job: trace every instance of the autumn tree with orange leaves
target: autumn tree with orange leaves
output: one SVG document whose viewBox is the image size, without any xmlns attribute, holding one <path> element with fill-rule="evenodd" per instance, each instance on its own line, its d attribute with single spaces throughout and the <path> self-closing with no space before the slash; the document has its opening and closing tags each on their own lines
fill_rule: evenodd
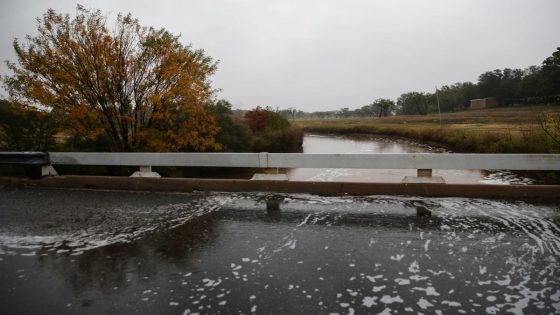
<svg viewBox="0 0 560 315">
<path fill-rule="evenodd" d="M 7 62 L 14 74 L 3 79 L 13 101 L 22 101 L 33 104 L 39 104 L 59 114 L 73 132 L 89 139 L 105 136 L 111 139 L 112 149 L 118 151 L 153 150 L 160 151 L 205 150 L 220 149 L 214 138 L 218 130 L 214 117 L 206 111 L 205 106 L 214 94 L 208 78 L 216 71 L 216 63 L 201 50 L 195 50 L 180 43 L 179 38 L 165 30 L 143 27 L 129 15 L 118 15 L 115 28 L 111 31 L 107 26 L 107 18 L 98 10 L 88 10 L 78 5 L 75 18 L 50 10 L 37 20 L 38 36 L 28 36 L 25 44 L 15 40 L 13 45 L 17 56 L 17 63 Z"/>
</svg>

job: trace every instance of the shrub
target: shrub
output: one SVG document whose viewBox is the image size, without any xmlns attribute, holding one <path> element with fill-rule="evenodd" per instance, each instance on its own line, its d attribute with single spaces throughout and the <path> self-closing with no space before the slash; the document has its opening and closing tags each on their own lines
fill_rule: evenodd
<svg viewBox="0 0 560 315">
<path fill-rule="evenodd" d="M 216 136 L 216 142 L 222 146 L 220 151 L 227 152 L 251 152 L 251 139 L 248 128 L 243 122 L 235 121 L 232 117 L 232 106 L 227 100 L 220 100 L 213 104 L 208 105 L 208 111 L 215 116 L 217 124 L 220 130 Z"/>
<path fill-rule="evenodd" d="M 253 148 L 255 152 L 275 152 L 279 153 L 284 152 L 300 152 L 302 147 L 303 137 L 303 132 L 300 128 L 294 127 L 291 127 L 280 130 L 270 131 L 254 137 Z"/>
<path fill-rule="evenodd" d="M 258 107 L 250 111 L 245 114 L 245 121 L 253 133 L 256 133 L 266 131 L 281 130 L 289 127 L 290 125 L 289 121 L 279 114 L 270 110 Z"/>
<path fill-rule="evenodd" d="M 254 152 L 300 152 L 303 139 L 303 132 L 300 128 L 291 127 L 289 121 L 279 114 L 268 109 L 258 107 L 245 114 L 245 122 L 252 132 L 253 137 L 252 148 Z"/>
<path fill-rule="evenodd" d="M 38 110 L 34 108 L 20 104 L 9 102 L 5 100 L 0 100 L 0 149 L 14 151 L 46 151 L 55 146 L 55 141 L 54 136 L 58 129 L 58 125 L 51 113 Z"/>
</svg>

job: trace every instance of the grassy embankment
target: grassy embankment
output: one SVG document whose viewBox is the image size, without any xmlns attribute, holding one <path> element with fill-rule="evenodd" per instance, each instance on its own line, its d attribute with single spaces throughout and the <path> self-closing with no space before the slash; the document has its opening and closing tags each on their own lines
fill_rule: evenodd
<svg viewBox="0 0 560 315">
<path fill-rule="evenodd" d="M 435 143 L 449 148 L 457 152 L 488 153 L 560 153 L 560 147 L 547 136 L 538 123 L 537 116 L 544 111 L 553 111 L 560 112 L 560 106 L 532 106 L 530 107 L 515 107 L 484 109 L 441 114 L 441 122 L 438 114 L 422 115 L 408 115 L 379 118 L 364 118 L 305 120 L 298 121 L 294 124 L 309 132 L 343 134 L 381 134 L 411 138 L 419 141 Z"/>
</svg>

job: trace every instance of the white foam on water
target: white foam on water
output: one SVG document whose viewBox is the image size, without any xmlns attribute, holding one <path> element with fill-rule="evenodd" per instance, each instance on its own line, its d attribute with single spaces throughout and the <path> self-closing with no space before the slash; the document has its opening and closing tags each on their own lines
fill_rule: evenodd
<svg viewBox="0 0 560 315">
<path fill-rule="evenodd" d="M 418 273 L 420 271 L 419 268 L 419 264 L 415 259 L 411 264 L 408 269 L 410 271 L 408 272 L 414 273 Z"/>
<path fill-rule="evenodd" d="M 372 289 L 373 292 L 376 293 L 374 292 L 379 292 L 383 290 L 385 287 L 386 289 L 386 285 L 381 285 L 383 286 L 374 286 Z"/>
<path fill-rule="evenodd" d="M 399 285 L 407 285 L 411 283 L 410 280 L 406 279 L 396 278 L 394 281 Z"/>
<path fill-rule="evenodd" d="M 164 229 L 172 229 L 185 223 L 195 218 L 218 210 L 225 204 L 231 202 L 232 198 L 224 196 L 215 196 L 202 200 L 197 199 L 189 203 L 174 204 L 156 207 L 153 211 L 155 213 L 176 213 L 176 217 L 172 218 L 168 218 L 164 221 L 160 220 L 158 216 L 154 216 L 153 220 L 145 222 L 145 226 L 139 226 L 132 229 L 128 227 L 121 227 L 122 230 L 130 230 L 125 233 L 119 233 L 97 230 L 93 227 L 87 230 L 77 232 L 54 235 L 15 235 L 10 232 L 4 232 L 0 234 L 0 248 L 4 248 L 22 250 L 34 250 L 39 249 L 46 250 L 53 249 L 59 254 L 79 252 L 79 253 L 90 250 L 118 243 L 127 243 L 136 240 L 153 231 Z"/>
<path fill-rule="evenodd" d="M 426 241 L 424 245 L 424 249 L 426 253 L 428 250 L 429 243 L 432 241 L 429 239 L 427 240 Z"/>
<path fill-rule="evenodd" d="M 387 308 L 389 307 L 386 308 L 381 312 L 376 315 L 389 315 L 393 314 L 391 310 L 391 308 Z"/>
<path fill-rule="evenodd" d="M 403 303 L 404 301 L 398 296 L 392 297 L 388 295 L 384 295 L 379 301 L 385 304 L 399 303 Z"/>
<path fill-rule="evenodd" d="M 369 297 L 370 296 L 365 296 L 362 301 L 362 305 L 368 307 L 368 308 L 374 305 L 377 305 L 376 300 L 379 298 L 375 296 Z"/>
<path fill-rule="evenodd" d="M 372 276 L 366 275 L 366 278 L 370 281 L 374 283 L 376 282 L 376 279 L 380 279 L 384 277 L 381 275 Z"/>
<path fill-rule="evenodd" d="M 424 291 L 426 295 L 431 296 L 440 296 L 440 295 L 433 286 L 429 286 L 425 288 L 415 287 L 411 290 L 422 291 Z"/>
<path fill-rule="evenodd" d="M 401 259 L 404 258 L 405 255 L 403 254 L 395 254 L 397 255 L 392 256 L 394 255 L 390 256 L 391 261 L 392 260 L 397 261 L 403 260 Z"/>
<path fill-rule="evenodd" d="M 451 307 L 460 307 L 461 305 L 461 303 L 453 301 L 449 301 L 445 300 L 441 302 L 441 304 L 448 305 Z"/>
<path fill-rule="evenodd" d="M 429 279 L 429 278 L 425 276 L 421 276 L 416 274 L 414 275 L 409 277 L 409 279 L 416 281 L 416 282 L 425 280 Z"/>
<path fill-rule="evenodd" d="M 428 308 L 435 306 L 428 301 L 422 298 L 420 298 L 417 303 L 417 304 L 420 308 L 424 310 Z"/>
</svg>

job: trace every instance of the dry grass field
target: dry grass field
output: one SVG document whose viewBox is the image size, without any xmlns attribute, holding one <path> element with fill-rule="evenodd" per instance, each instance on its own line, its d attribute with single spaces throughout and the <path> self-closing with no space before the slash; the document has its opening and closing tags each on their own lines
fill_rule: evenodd
<svg viewBox="0 0 560 315">
<path fill-rule="evenodd" d="M 471 110 L 450 113 L 423 115 L 412 115 L 394 116 L 382 118 L 355 118 L 343 119 L 299 120 L 295 124 L 309 132 L 345 134 L 382 134 L 399 136 L 411 138 L 421 141 L 434 142 L 448 147 L 458 152 L 503 153 L 559 153 L 560 149 L 544 132 L 540 126 L 538 120 L 539 114 L 549 111 L 560 112 L 560 106 L 529 106 L 527 107 L 512 107 Z"/>
</svg>

